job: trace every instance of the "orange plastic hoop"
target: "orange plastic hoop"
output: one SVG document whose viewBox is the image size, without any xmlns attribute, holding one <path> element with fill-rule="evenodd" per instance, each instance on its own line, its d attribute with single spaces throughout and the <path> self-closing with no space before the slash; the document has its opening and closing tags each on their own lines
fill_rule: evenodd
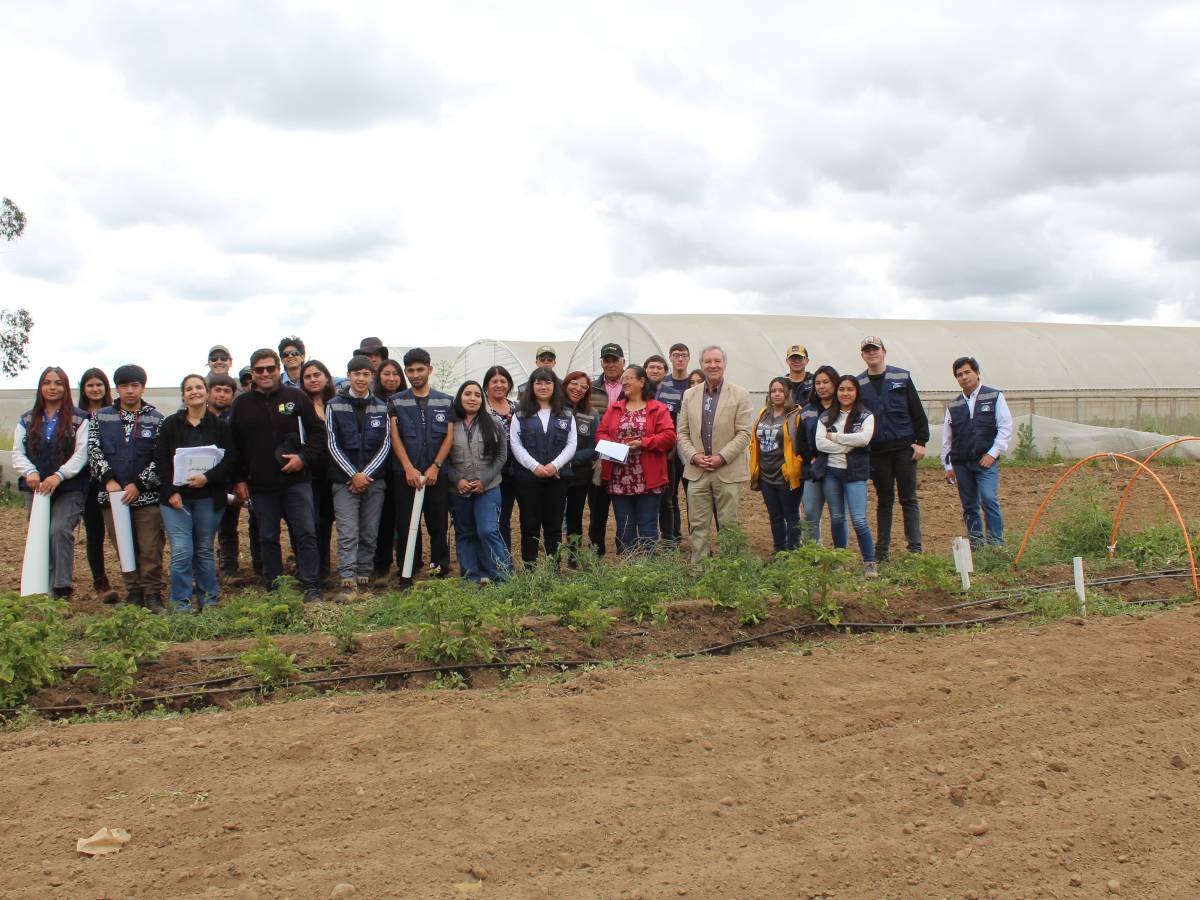
<svg viewBox="0 0 1200 900">
<path fill-rule="evenodd" d="M 1134 484 L 1141 474 L 1142 469 L 1135 469 L 1123 493 L 1117 509 L 1108 549 L 1108 559 L 1112 559 L 1115 553 L 1117 536 L 1122 513 Z M 1162 445 L 1155 449 L 1143 462 L 1148 466 L 1151 461 L 1162 452 L 1180 443 L 1200 440 L 1200 437 L 1189 436 L 1176 439 Z"/>
</svg>

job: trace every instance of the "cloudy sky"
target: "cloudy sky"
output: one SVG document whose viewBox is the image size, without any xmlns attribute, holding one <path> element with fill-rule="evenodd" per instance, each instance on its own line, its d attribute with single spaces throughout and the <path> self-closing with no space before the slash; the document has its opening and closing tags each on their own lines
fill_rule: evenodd
<svg viewBox="0 0 1200 900">
<path fill-rule="evenodd" d="M 28 385 L 43 365 L 58 363 L 74 378 L 85 366 L 141 361 L 159 385 L 200 367 L 210 343 L 227 343 L 240 363 L 254 348 L 295 332 L 335 368 L 367 333 L 404 345 L 458 345 L 477 338 L 574 338 L 593 317 L 609 310 L 751 312 L 862 316 L 1180 323 L 1200 321 L 1200 6 L 1189 2 L 817 3 L 543 3 L 69 2 L 0 0 L 0 190 L 29 216 L 26 237 L 0 248 L 0 306 L 26 306 L 35 319 L 30 372 L 4 386 Z"/>
</svg>

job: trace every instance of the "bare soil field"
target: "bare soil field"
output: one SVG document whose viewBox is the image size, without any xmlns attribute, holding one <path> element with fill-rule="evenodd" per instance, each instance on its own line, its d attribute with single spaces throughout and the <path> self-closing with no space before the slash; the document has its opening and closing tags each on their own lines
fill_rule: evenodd
<svg viewBox="0 0 1200 900">
<path fill-rule="evenodd" d="M 1197 611 L 1187 607 L 1148 618 L 1131 616 L 927 638 L 898 636 L 840 644 L 804 655 L 794 648 L 591 671 L 561 683 L 535 681 L 502 691 L 412 692 L 325 698 L 175 720 L 36 727 L 0 737 L 0 795 L 5 798 L 0 897 L 327 897 L 344 881 L 365 897 L 668 897 L 685 896 L 792 897 L 1193 897 L 1200 894 L 1193 849 L 1200 836 L 1197 742 Z M 90 860 L 77 856 L 73 843 L 104 825 L 129 828 L 132 842 L 114 856 Z"/>
</svg>

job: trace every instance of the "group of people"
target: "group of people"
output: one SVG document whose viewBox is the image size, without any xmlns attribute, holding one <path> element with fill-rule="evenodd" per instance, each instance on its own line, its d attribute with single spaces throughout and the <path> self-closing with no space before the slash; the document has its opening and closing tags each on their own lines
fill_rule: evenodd
<svg viewBox="0 0 1200 900">
<path fill-rule="evenodd" d="M 909 371 L 887 363 L 883 339 L 870 335 L 860 343 L 866 370 L 850 376 L 825 365 L 810 374 L 804 345 L 787 348 L 787 373 L 771 380 L 765 407 L 755 415 L 749 391 L 726 380 L 726 353 L 716 344 L 701 349 L 697 370 L 683 342 L 630 366 L 617 342 L 601 346 L 601 374 L 574 371 L 558 377 L 554 347 L 539 347 L 530 379 L 519 387 L 498 364 L 449 395 L 432 388 L 433 363 L 427 351 L 414 347 L 396 361 L 378 338 L 365 338 L 336 378 L 295 336 L 254 352 L 235 381 L 229 349 L 215 345 L 208 354 L 208 372 L 183 378 L 179 410 L 165 415 L 143 399 L 148 375 L 139 365 L 122 365 L 109 378 L 98 368 L 83 373 L 76 406 L 67 375 L 57 366 L 42 371 L 34 404 L 14 429 L 13 460 L 23 491 L 51 496 L 51 585 L 55 597 L 71 596 L 74 534 L 82 518 L 94 587 L 107 603 L 119 599 L 104 570 L 103 536 L 117 543 L 112 504 L 128 506 L 137 566 L 124 573 L 125 601 L 163 611 L 163 535 L 171 547 L 167 607 L 177 612 L 216 604 L 220 578 L 238 573 L 240 514 L 248 510 L 252 567 L 270 588 L 284 572 L 280 529 L 286 524 L 304 599 L 318 600 L 334 575 L 343 599 L 387 580 L 395 563 L 398 588 L 408 588 L 425 555 L 413 512 L 417 507 L 428 537 L 428 576 L 450 576 L 449 528 L 452 519 L 460 574 L 473 582 L 503 581 L 513 570 L 511 522 L 514 504 L 519 508 L 521 562 L 533 565 L 541 552 L 557 560 L 566 534 L 568 566 L 585 543 L 604 556 L 609 513 L 615 518 L 617 552 L 641 552 L 682 543 L 681 483 L 692 562 L 709 553 L 712 528 L 737 524 L 740 489 L 746 481 L 763 496 L 777 552 L 820 539 L 820 519 L 827 505 L 832 545 L 846 547 L 850 520 L 869 577 L 890 549 L 893 506 L 898 492 L 908 552 L 922 551 L 916 469 L 929 438 L 928 422 Z M 1010 442 L 1013 424 L 1002 393 L 980 384 L 978 362 L 965 356 L 952 364 L 963 393 L 946 407 L 942 460 L 949 483 L 957 484 L 972 542 L 1003 540 L 1003 522 L 997 497 L 998 461 Z M 216 448 L 205 471 L 175 472 L 186 448 Z M 874 536 L 866 520 L 867 480 L 872 480 L 878 502 Z M 602 441 L 625 446 L 621 453 L 599 453 Z M 331 544 L 337 526 L 336 569 Z"/>
</svg>

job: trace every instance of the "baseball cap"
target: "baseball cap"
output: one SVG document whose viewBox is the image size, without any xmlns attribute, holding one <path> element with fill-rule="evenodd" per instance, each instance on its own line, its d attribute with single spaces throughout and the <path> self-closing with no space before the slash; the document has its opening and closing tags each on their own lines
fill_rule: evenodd
<svg viewBox="0 0 1200 900">
<path fill-rule="evenodd" d="M 213 345 L 208 352 L 208 358 L 212 358 L 214 354 L 220 352 L 231 358 L 233 357 L 228 348 L 223 345 Z"/>
<path fill-rule="evenodd" d="M 867 348 L 869 346 L 877 346 L 879 349 L 886 350 L 884 342 L 879 336 L 869 335 L 862 339 L 860 346 L 860 351 Z"/>
<path fill-rule="evenodd" d="M 535 355 L 535 359 L 545 356 L 549 356 L 556 359 L 556 351 L 552 346 L 544 345 L 537 348 Z"/>
<path fill-rule="evenodd" d="M 801 344 L 796 344 L 788 347 L 787 351 L 785 355 L 788 358 L 795 356 L 799 356 L 808 357 L 808 353 L 805 346 Z"/>
<path fill-rule="evenodd" d="M 600 358 L 611 356 L 624 359 L 624 352 L 620 345 L 616 343 L 610 342 L 602 345 L 600 352 Z"/>
</svg>

